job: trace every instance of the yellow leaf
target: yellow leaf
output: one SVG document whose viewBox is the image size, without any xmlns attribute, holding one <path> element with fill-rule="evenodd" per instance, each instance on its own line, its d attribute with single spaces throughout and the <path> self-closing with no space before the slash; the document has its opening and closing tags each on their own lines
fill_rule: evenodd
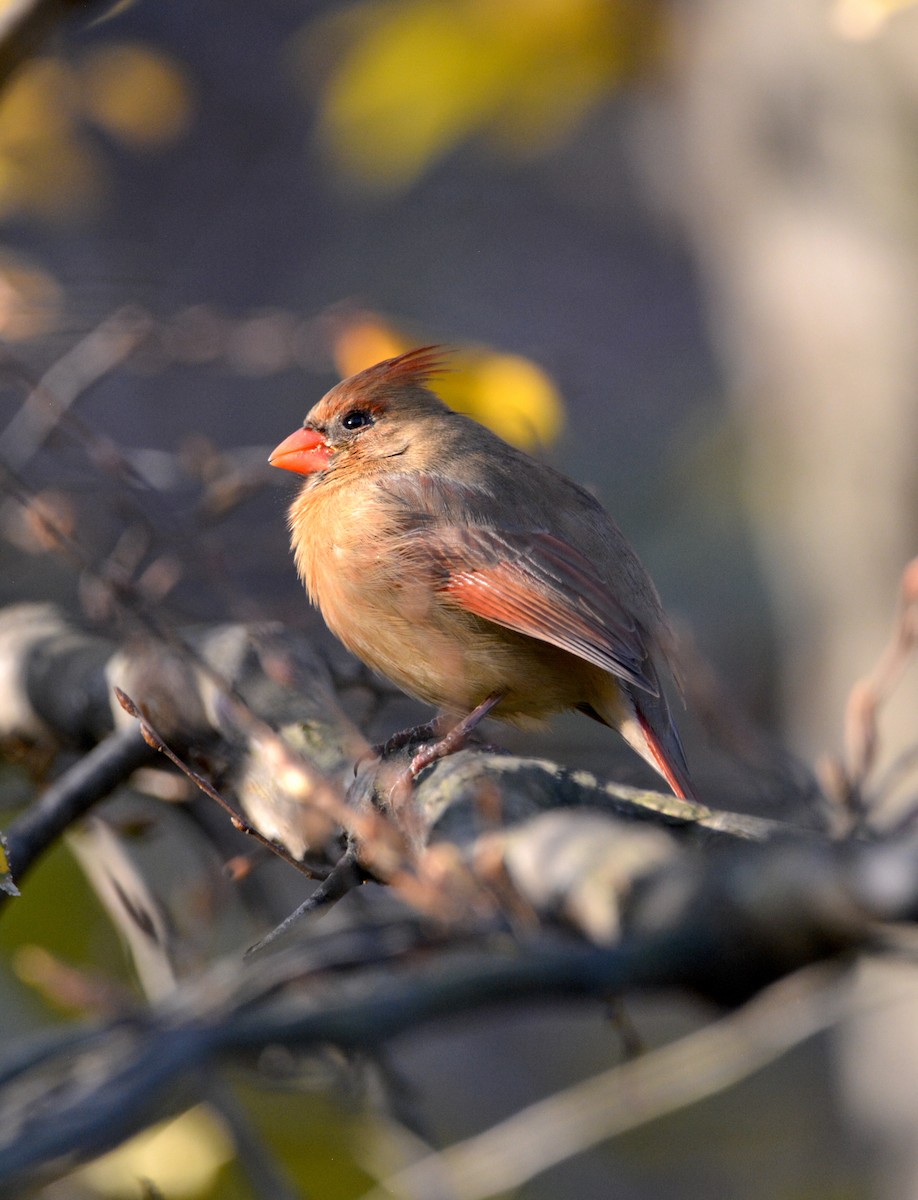
<svg viewBox="0 0 918 1200">
<path fill-rule="evenodd" d="M 84 1168 L 79 1172 L 96 1192 L 116 1200 L 138 1194 L 138 1180 L 149 1180 L 160 1194 L 174 1200 L 191 1200 L 212 1186 L 220 1169 L 233 1158 L 232 1145 L 223 1127 L 205 1106 L 199 1105 L 173 1120 L 165 1121 L 146 1130 Z"/>
<path fill-rule="evenodd" d="M 125 43 L 101 48 L 87 55 L 83 65 L 84 105 L 87 114 L 121 141 L 139 148 L 149 148 L 168 143 L 183 134 L 190 123 L 192 106 L 190 89 L 180 66 L 169 57 L 146 46 Z"/>
<path fill-rule="evenodd" d="M 358 39 L 353 42 L 329 85 L 322 105 L 321 132 L 326 145 L 344 172 L 373 183 L 382 190 L 401 188 L 418 176 L 430 160 L 473 129 L 493 105 L 502 85 L 492 49 L 478 38 L 477 31 L 442 4 L 425 2 L 365 6 L 366 22 Z"/>
<path fill-rule="evenodd" d="M 0 149 L 24 146 L 36 141 L 49 142 L 68 136 L 72 129 L 74 101 L 78 85 L 74 74 L 69 67 L 54 59 L 39 57 L 26 64 L 14 77 L 7 89 L 0 96 Z"/>
<path fill-rule="evenodd" d="M 610 91 L 653 42 L 658 3 L 633 4 L 633 0 L 367 0 L 308 27 L 309 42 L 301 52 L 302 69 L 311 70 L 323 58 L 333 62 L 321 106 L 320 133 L 327 150 L 343 174 L 369 187 L 389 192 L 407 187 L 436 159 L 464 139 L 479 133 L 496 140 L 503 150 L 521 154 L 544 148 L 565 134 L 605 92 Z"/>
<path fill-rule="evenodd" d="M 520 356 L 490 353 L 484 355 L 469 372 L 464 397 L 455 397 L 455 407 L 480 421 L 506 440 L 524 449 L 534 449 L 548 445 L 557 439 L 563 426 L 563 404 L 559 393 L 548 375 L 533 362 Z M 448 395 L 442 395 L 447 402 L 451 402 Z"/>
<path fill-rule="evenodd" d="M 105 194 L 107 178 L 103 166 L 95 152 L 75 134 L 50 145 L 34 147 L 32 153 L 23 155 L 22 166 L 26 168 L 17 200 L 19 208 L 49 221 L 67 221 L 76 219 L 93 210 Z"/>
<path fill-rule="evenodd" d="M 98 161 L 90 148 L 79 138 L 75 113 L 78 79 L 70 68 L 52 59 L 40 58 L 26 65 L 16 76 L 0 99 L 0 217 L 24 213 L 55 220 L 72 218 L 86 212 L 98 199 L 101 189 Z"/>
<path fill-rule="evenodd" d="M 405 352 L 412 347 L 411 341 L 391 327 L 371 315 L 345 324 L 337 334 L 334 345 L 335 364 L 344 378 L 378 362 Z"/>
</svg>

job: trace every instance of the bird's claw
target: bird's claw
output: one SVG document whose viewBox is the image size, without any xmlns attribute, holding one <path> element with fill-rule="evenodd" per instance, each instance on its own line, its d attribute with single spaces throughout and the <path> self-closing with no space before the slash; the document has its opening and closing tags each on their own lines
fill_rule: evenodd
<svg viewBox="0 0 918 1200">
<path fill-rule="evenodd" d="M 420 725 L 396 732 L 384 742 L 373 745 L 356 760 L 354 767 L 355 776 L 364 764 L 371 761 L 384 759 L 413 743 L 427 741 L 438 736 L 442 728 L 442 722 L 439 717 Z"/>
<path fill-rule="evenodd" d="M 492 693 L 462 719 L 450 725 L 448 719 L 441 716 L 423 725 L 396 733 L 381 747 L 374 747 L 373 752 L 376 757 L 384 759 L 394 752 L 416 742 L 427 742 L 412 757 L 406 769 L 400 773 L 390 791 L 390 796 L 409 794 L 418 776 L 424 769 L 440 759 L 453 754 L 467 745 L 478 725 L 502 699 L 502 693 Z M 357 767 L 369 756 L 364 755 L 358 761 Z"/>
<path fill-rule="evenodd" d="M 440 717 L 416 726 L 400 731 L 392 735 L 383 743 L 375 748 L 378 757 L 387 757 L 394 753 L 415 742 L 424 742 L 439 736 L 444 724 Z"/>
</svg>

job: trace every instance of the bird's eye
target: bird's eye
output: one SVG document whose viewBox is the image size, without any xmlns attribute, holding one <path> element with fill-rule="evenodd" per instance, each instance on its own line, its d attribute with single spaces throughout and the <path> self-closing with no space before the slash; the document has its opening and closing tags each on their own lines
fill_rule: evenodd
<svg viewBox="0 0 918 1200">
<path fill-rule="evenodd" d="M 373 424 L 373 419 L 370 413 L 365 410 L 355 409 L 348 412 L 342 419 L 343 428 L 349 431 L 357 430 Z"/>
</svg>

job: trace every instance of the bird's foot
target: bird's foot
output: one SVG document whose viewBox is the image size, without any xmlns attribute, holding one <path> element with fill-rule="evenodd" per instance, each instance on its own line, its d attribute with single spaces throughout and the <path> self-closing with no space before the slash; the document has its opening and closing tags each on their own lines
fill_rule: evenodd
<svg viewBox="0 0 918 1200">
<path fill-rule="evenodd" d="M 372 760 L 383 759 L 413 743 L 426 741 L 439 736 L 444 726 L 444 718 L 438 717 L 430 721 L 398 732 L 392 735 L 384 742 L 373 745 L 356 760 L 353 773 L 357 774 L 361 766 Z"/>
<path fill-rule="evenodd" d="M 388 789 L 389 804 L 394 808 L 401 808 L 410 797 L 417 778 L 423 770 L 437 761 L 452 754 L 465 747 L 479 724 L 503 698 L 503 693 L 495 693 L 489 696 L 468 714 L 457 722 L 450 724 L 450 718 L 441 715 L 429 723 L 395 734 L 385 743 L 362 756 L 354 770 L 370 757 L 384 758 L 396 751 L 420 741 L 429 740 L 412 757 L 407 767 L 398 773 Z"/>
<path fill-rule="evenodd" d="M 443 736 L 421 748 L 413 757 L 406 772 L 413 781 L 425 768 L 465 747 L 479 724 L 503 698 L 503 693 L 495 693 L 489 696 L 466 716 L 449 728 Z M 438 718 L 442 727 L 443 718 Z"/>
<path fill-rule="evenodd" d="M 392 735 L 383 743 L 372 747 L 377 757 L 387 757 L 409 745 L 416 742 L 425 742 L 440 736 L 446 726 L 446 720 L 440 715 L 428 722 L 398 732 Z"/>
</svg>

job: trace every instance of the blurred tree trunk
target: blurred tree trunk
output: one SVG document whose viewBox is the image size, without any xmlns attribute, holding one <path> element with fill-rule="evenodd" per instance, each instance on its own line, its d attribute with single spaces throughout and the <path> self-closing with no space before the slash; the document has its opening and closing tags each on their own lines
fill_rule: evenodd
<svg viewBox="0 0 918 1200">
<path fill-rule="evenodd" d="M 750 506 L 774 600 L 783 654 L 780 665 L 786 737 L 808 760 L 836 743 L 847 689 L 866 672 L 882 646 L 895 579 L 916 548 L 918 381 L 915 113 L 918 90 L 918 9 L 901 12 L 869 38 L 852 37 L 856 3 L 831 5 L 821 0 L 704 0 L 683 8 L 674 118 L 683 149 L 677 200 L 707 287 L 710 318 L 740 428 Z M 918 1193 L 918 1041 L 913 1005 L 852 1023 L 839 1048 L 850 1108 L 878 1155 L 878 1195 L 912 1197 Z M 887 762 L 917 741 L 918 679 L 913 669 L 881 723 L 881 761 Z"/>
<path fill-rule="evenodd" d="M 904 11 L 871 40 L 853 41 L 837 29 L 842 11 L 819 0 L 708 0 L 687 7 L 677 85 L 683 163 L 679 202 L 707 288 L 710 318 L 741 429 L 749 502 L 775 604 L 783 653 L 780 668 L 787 739 L 810 761 L 837 743 L 841 711 L 851 683 L 867 671 L 884 643 L 896 578 L 916 549 L 918 345 L 914 325 L 918 287 L 915 211 L 914 123 L 918 76 L 918 11 Z M 915 741 L 918 678 L 911 679 L 886 717 L 882 754 L 886 761 Z"/>
</svg>

